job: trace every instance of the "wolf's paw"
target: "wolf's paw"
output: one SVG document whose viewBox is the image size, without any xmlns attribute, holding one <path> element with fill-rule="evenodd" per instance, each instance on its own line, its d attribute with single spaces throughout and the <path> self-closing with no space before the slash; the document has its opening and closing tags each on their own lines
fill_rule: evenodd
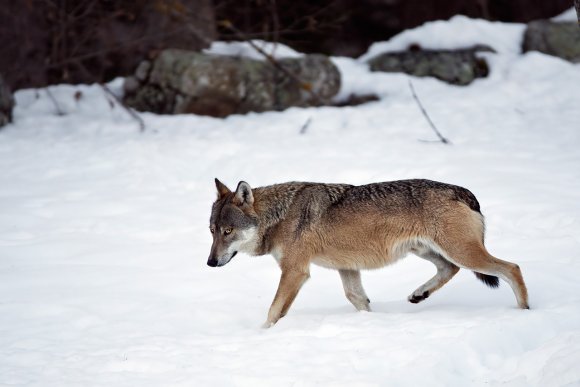
<svg viewBox="0 0 580 387">
<path fill-rule="evenodd" d="M 267 329 L 273 326 L 274 324 L 274 323 L 270 321 L 267 321 L 263 324 L 262 324 L 261 328 L 263 329 Z"/>
<path fill-rule="evenodd" d="M 428 295 L 430 295 L 428 290 L 425 291 L 421 293 L 414 293 L 408 297 L 408 301 L 415 304 L 420 302 L 424 300 L 430 296 Z"/>
<path fill-rule="evenodd" d="M 358 293 L 351 292 L 347 292 L 346 295 L 347 299 L 353 304 L 358 311 L 370 311 L 370 309 L 369 305 L 370 301 L 366 295 Z"/>
</svg>

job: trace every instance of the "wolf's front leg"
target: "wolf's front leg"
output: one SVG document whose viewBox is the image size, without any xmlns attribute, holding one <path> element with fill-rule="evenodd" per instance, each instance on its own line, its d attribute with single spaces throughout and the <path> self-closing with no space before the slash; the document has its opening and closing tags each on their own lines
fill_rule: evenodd
<svg viewBox="0 0 580 387">
<path fill-rule="evenodd" d="M 275 324 L 279 319 L 285 315 L 296 297 L 301 287 L 309 277 L 309 272 L 295 269 L 284 269 L 283 267 L 279 286 L 269 311 L 267 320 L 262 327 L 268 328 Z"/>
</svg>

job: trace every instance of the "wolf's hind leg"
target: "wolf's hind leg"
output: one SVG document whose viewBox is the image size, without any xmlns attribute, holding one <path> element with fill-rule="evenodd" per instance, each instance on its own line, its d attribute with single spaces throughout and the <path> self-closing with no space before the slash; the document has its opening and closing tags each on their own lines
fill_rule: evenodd
<svg viewBox="0 0 580 387">
<path fill-rule="evenodd" d="M 370 301 L 367 296 L 362 285 L 360 271 L 356 270 L 338 270 L 342 281 L 345 294 L 347 298 L 355 307 L 358 310 L 370 311 L 369 305 Z"/>
<path fill-rule="evenodd" d="M 498 277 L 507 282 L 511 287 L 516 297 L 519 307 L 523 309 L 529 309 L 527 290 L 519 266 L 513 263 L 496 258 L 489 253 L 483 243 L 483 219 L 481 214 L 460 206 L 458 212 L 448 212 L 447 217 L 440 220 L 439 232 L 435 237 L 434 241 L 445 253 L 445 257 L 455 265 L 474 271 L 480 280 L 493 287 L 498 284 L 497 279 L 484 276 Z M 462 210 L 464 215 L 460 216 Z"/>
<path fill-rule="evenodd" d="M 408 297 L 408 301 L 412 303 L 418 303 L 429 297 L 434 292 L 440 288 L 445 284 L 459 271 L 459 267 L 445 259 L 444 257 L 432 250 L 426 250 L 428 251 L 416 253 L 418 256 L 431 262 L 436 266 L 437 272 L 434 277 L 418 288 Z"/>
<path fill-rule="evenodd" d="M 474 242 L 461 244 L 457 243 L 448 247 L 450 254 L 450 259 L 455 263 L 461 267 L 466 268 L 478 273 L 490 276 L 496 276 L 507 282 L 511 287 L 517 299 L 518 306 L 523 309 L 529 309 L 527 289 L 522 276 L 521 271 L 518 265 L 510 262 L 499 259 L 491 255 L 479 241 L 472 241 Z"/>
</svg>

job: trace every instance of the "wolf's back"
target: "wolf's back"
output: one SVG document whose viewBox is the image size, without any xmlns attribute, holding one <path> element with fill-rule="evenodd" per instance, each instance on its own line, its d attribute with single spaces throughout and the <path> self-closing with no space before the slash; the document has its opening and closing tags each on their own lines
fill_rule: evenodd
<svg viewBox="0 0 580 387">
<path fill-rule="evenodd" d="M 337 200 L 337 204 L 347 205 L 351 205 L 371 202 L 379 205 L 383 204 L 399 206 L 404 208 L 415 207 L 422 207 L 432 205 L 431 198 L 435 197 L 442 198 L 446 198 L 464 203 L 472 210 L 480 213 L 480 206 L 475 196 L 468 190 L 459 186 L 422 179 L 413 179 L 376 183 L 358 186 L 349 186 L 342 192 L 342 196 Z"/>
</svg>

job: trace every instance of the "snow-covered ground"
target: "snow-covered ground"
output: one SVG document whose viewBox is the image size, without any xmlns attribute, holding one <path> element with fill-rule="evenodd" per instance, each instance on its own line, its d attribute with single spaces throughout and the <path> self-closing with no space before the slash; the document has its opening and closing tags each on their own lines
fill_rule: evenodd
<svg viewBox="0 0 580 387">
<path fill-rule="evenodd" d="M 406 74 L 369 73 L 361 60 L 334 58 L 344 75 L 343 97 L 354 91 L 378 93 L 383 100 L 356 107 L 296 109 L 218 119 L 190 115 L 172 116 L 141 114 L 148 128 L 141 134 L 135 122 L 119 107 L 112 108 L 97 86 L 59 86 L 50 88 L 66 115 L 58 116 L 45 90 L 18 92 L 14 123 L 0 133 L 0 385 L 55 386 L 472 386 L 574 386 L 580 384 L 580 111 L 578 100 L 580 66 L 538 53 L 521 54 L 517 52 L 524 26 L 482 22 L 459 17 L 447 22 L 433 22 L 371 49 L 394 49 L 410 41 L 443 47 L 479 42 L 494 46 L 499 54 L 485 54 L 491 65 L 491 75 L 466 87 L 450 86 L 431 78 L 412 79 L 416 90 L 438 128 L 454 143 L 450 146 L 422 141 L 436 139 L 411 96 Z M 357 313 L 343 295 L 338 274 L 315 267 L 288 315 L 270 330 L 260 329 L 277 286 L 279 271 L 273 258 L 240 256 L 222 269 L 205 266 L 211 242 L 208 223 L 216 176 L 233 187 L 241 178 L 256 186 L 291 180 L 362 183 L 420 177 L 468 186 L 478 197 L 487 220 L 487 246 L 493 254 L 520 264 L 530 292 L 531 311 L 520 311 L 507 284 L 491 291 L 464 270 L 439 292 L 420 305 L 409 304 L 405 297 L 434 273 L 432 265 L 413 256 L 391 267 L 362 274 L 374 313 Z M 305 134 L 299 132 L 309 119 Z"/>
</svg>

